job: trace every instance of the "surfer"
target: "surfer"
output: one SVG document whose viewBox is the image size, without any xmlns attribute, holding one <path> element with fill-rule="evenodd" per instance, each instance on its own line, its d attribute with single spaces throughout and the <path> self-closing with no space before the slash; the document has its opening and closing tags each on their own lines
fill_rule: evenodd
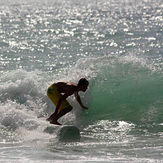
<svg viewBox="0 0 163 163">
<path fill-rule="evenodd" d="M 47 93 L 48 97 L 49 97 L 56 107 L 56 109 L 54 113 L 46 120 L 51 122 L 50 123 L 54 124 L 61 125 L 58 121 L 58 119 L 66 114 L 72 110 L 73 108 L 70 103 L 65 99 L 73 94 L 74 94 L 76 99 L 80 105 L 83 109 L 88 109 L 88 108 L 84 106 L 78 93 L 80 91 L 86 92 L 84 91 L 86 91 L 89 84 L 89 83 L 85 78 L 81 78 L 78 83 L 78 84 L 70 82 L 58 82 L 53 84 L 48 88 Z"/>
</svg>

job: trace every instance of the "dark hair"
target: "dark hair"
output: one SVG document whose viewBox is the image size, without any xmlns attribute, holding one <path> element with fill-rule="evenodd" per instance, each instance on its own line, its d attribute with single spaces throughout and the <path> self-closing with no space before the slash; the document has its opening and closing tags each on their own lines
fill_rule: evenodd
<svg viewBox="0 0 163 163">
<path fill-rule="evenodd" d="M 77 86 L 80 87 L 78 86 L 89 85 L 89 83 L 85 78 L 81 78 L 79 81 Z"/>
</svg>

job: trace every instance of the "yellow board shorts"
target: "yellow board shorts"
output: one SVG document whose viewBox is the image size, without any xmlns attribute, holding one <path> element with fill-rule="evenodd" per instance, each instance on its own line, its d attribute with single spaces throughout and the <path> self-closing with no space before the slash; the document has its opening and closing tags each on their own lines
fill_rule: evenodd
<svg viewBox="0 0 163 163">
<path fill-rule="evenodd" d="M 52 85 L 48 88 L 47 93 L 48 96 L 54 104 L 56 107 L 57 105 L 59 100 L 62 96 L 61 93 L 60 93 L 55 85 Z M 60 104 L 59 111 L 60 111 L 66 108 L 71 106 L 72 107 L 70 103 L 65 99 L 66 100 L 62 101 L 61 106 Z"/>
</svg>

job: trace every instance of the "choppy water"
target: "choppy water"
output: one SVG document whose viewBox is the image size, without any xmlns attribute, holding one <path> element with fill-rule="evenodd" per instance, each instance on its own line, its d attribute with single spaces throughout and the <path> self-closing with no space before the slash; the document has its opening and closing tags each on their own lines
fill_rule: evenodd
<svg viewBox="0 0 163 163">
<path fill-rule="evenodd" d="M 7 162 L 99 162 L 133 162 L 137 163 L 142 162 L 163 162 L 163 75 L 162 71 L 163 67 L 163 0 L 103 0 L 99 1 L 95 0 L 85 0 L 81 1 L 75 0 L 64 1 L 54 0 L 47 0 L 42 2 L 37 0 L 16 0 L 12 1 L 8 0 L 0 0 L 0 162 Z M 54 107 L 46 95 L 46 90 L 49 85 L 57 81 L 70 81 L 77 82 L 81 77 L 85 77 L 89 80 L 90 84 L 88 91 L 80 94 L 84 104 L 89 107 L 89 111 L 83 111 L 73 97 L 68 98 L 74 107 L 73 111 L 61 119 L 60 122 L 66 125 L 75 125 L 80 129 L 81 135 L 80 141 L 73 140 L 69 141 L 60 141 L 56 132 L 52 134 L 44 132 L 45 128 L 50 125 L 44 120 L 54 111 Z"/>
</svg>

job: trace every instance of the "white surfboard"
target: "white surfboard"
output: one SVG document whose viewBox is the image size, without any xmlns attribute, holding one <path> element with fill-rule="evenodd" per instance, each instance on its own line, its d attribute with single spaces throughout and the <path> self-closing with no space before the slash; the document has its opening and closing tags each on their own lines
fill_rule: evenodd
<svg viewBox="0 0 163 163">
<path fill-rule="evenodd" d="M 80 130 L 75 126 L 71 125 L 71 126 L 68 125 L 66 126 L 61 127 L 61 128 L 58 133 L 58 138 L 61 140 L 71 139 L 74 140 L 80 139 Z"/>
</svg>

